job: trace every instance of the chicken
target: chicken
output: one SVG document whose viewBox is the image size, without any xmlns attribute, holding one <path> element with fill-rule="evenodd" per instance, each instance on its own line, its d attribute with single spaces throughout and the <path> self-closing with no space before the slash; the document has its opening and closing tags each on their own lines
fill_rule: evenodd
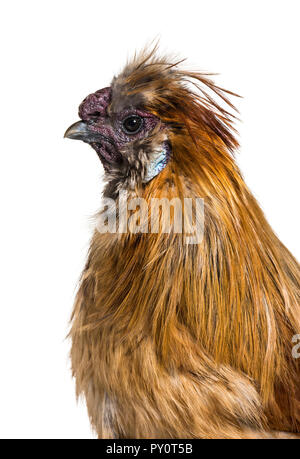
<svg viewBox="0 0 300 459">
<path fill-rule="evenodd" d="M 233 128 L 234 116 L 224 104 L 234 109 L 228 97 L 234 94 L 217 87 L 206 74 L 183 70 L 180 63 L 159 56 L 156 48 L 135 56 L 109 86 L 88 96 L 79 107 L 80 120 L 66 131 L 65 137 L 81 140 L 91 145 L 103 163 L 105 184 L 103 196 L 105 204 L 115 203 L 116 219 L 111 221 L 114 231 L 95 229 L 75 302 L 70 333 L 72 370 L 76 379 L 77 395 L 84 394 L 92 426 L 100 438 L 258 438 L 281 437 L 279 431 L 300 433 L 300 361 L 293 351 L 295 336 L 300 333 L 300 275 L 299 264 L 275 235 L 242 177 L 231 153 L 238 147 Z M 185 199 L 203 200 L 203 212 L 196 215 L 195 205 L 187 221 L 187 231 L 176 231 L 178 202 L 188 209 Z M 140 210 L 146 204 L 151 209 L 153 199 L 174 203 L 168 221 L 160 205 L 154 232 L 149 229 L 150 215 Z M 194 218 L 203 221 L 203 234 L 197 242 L 186 243 Z M 124 222 L 121 193 L 128 199 L 140 199 L 135 223 L 133 208 L 129 209 Z M 109 219 L 113 213 L 105 213 L 104 206 L 99 214 Z M 130 218 L 135 231 L 127 230 Z"/>
</svg>

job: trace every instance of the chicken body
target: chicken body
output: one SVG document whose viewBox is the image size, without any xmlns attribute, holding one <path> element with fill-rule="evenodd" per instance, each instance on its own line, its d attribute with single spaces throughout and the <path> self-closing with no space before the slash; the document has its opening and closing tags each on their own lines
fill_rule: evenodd
<svg viewBox="0 0 300 459">
<path fill-rule="evenodd" d="M 200 244 L 185 244 L 185 235 L 176 233 L 172 218 L 170 232 L 164 232 L 164 221 L 156 233 L 136 232 L 94 233 L 73 312 L 71 333 L 72 343 L 71 358 L 78 394 L 84 394 L 91 422 L 100 438 L 269 438 L 275 431 L 300 432 L 299 362 L 292 353 L 294 335 L 300 332 L 300 272 L 298 263 L 276 237 L 255 200 L 245 184 L 231 154 L 237 143 L 231 131 L 231 116 L 207 95 L 203 85 L 228 102 L 223 91 L 201 74 L 183 71 L 166 60 L 145 53 L 131 61 L 110 86 L 87 97 L 80 106 L 79 114 L 82 120 L 68 130 L 65 136 L 89 142 L 99 155 L 105 170 L 106 184 L 104 196 L 120 204 L 118 193 L 125 190 L 131 198 L 142 197 L 148 204 L 151 199 L 202 198 L 204 202 L 204 233 Z M 198 95 L 186 85 L 188 79 L 194 81 L 200 91 Z"/>
</svg>

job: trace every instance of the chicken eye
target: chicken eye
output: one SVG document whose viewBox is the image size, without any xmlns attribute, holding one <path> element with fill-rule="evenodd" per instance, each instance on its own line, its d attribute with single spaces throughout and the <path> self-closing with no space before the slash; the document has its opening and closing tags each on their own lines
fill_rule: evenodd
<svg viewBox="0 0 300 459">
<path fill-rule="evenodd" d="M 138 133 L 141 129 L 143 124 L 143 120 L 140 116 L 136 115 L 130 115 L 123 120 L 122 125 L 123 131 L 127 134 L 134 134 Z"/>
</svg>

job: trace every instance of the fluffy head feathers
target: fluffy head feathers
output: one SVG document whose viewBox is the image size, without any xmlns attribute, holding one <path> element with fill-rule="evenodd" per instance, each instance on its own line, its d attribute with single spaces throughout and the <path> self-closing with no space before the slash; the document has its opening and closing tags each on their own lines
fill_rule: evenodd
<svg viewBox="0 0 300 459">
<path fill-rule="evenodd" d="M 113 79 L 110 87 L 97 91 L 86 98 L 79 107 L 79 115 L 84 123 L 76 123 L 67 131 L 66 136 L 83 140 L 91 144 L 98 154 L 105 168 L 108 185 L 105 195 L 114 197 L 120 189 L 132 189 L 139 188 L 153 178 L 150 172 L 155 170 L 154 164 L 159 153 L 166 150 L 164 165 L 166 165 L 171 155 L 175 162 L 179 158 L 185 174 L 190 167 L 195 168 L 194 150 L 206 145 L 232 150 L 238 145 L 233 133 L 232 122 L 235 117 L 214 100 L 209 93 L 215 94 L 225 103 L 234 108 L 225 93 L 231 93 L 218 87 L 204 74 L 182 70 L 179 66 L 180 62 L 174 64 L 165 58 L 157 57 L 155 48 L 151 52 L 143 52 L 132 60 L 118 76 Z M 126 129 L 126 123 L 140 123 L 140 128 L 131 132 Z M 181 158 L 183 152 L 186 158 Z M 190 145 L 191 140 L 195 145 Z"/>
</svg>

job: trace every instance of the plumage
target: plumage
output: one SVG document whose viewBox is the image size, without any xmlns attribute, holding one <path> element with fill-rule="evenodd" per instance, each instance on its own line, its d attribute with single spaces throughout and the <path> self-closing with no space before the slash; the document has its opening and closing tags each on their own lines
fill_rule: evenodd
<svg viewBox="0 0 300 459">
<path fill-rule="evenodd" d="M 275 235 L 242 177 L 232 153 L 238 146 L 232 124 L 235 117 L 228 111 L 234 108 L 228 97 L 235 94 L 217 87 L 205 74 L 182 70 L 181 64 L 159 57 L 155 49 L 136 56 L 112 82 L 110 87 L 88 96 L 81 105 L 79 112 L 82 121 L 67 131 L 66 136 L 81 139 L 91 144 L 99 155 L 105 171 L 104 197 L 116 200 L 120 191 L 126 191 L 130 197 L 143 197 L 148 204 L 154 198 L 204 198 L 204 230 L 202 243 L 190 245 L 184 242 L 185 234 L 163 232 L 163 221 L 157 233 L 94 233 L 76 299 L 70 335 L 72 340 L 71 360 L 78 394 L 85 396 L 92 425 L 100 438 L 266 438 L 279 435 L 275 431 L 300 432 L 300 360 L 292 356 L 293 336 L 300 332 L 300 265 Z M 124 131 L 124 120 L 132 115 L 128 125 L 130 129 L 142 120 L 142 129 L 132 136 Z M 212 98 L 211 93 L 223 101 L 219 104 Z M 157 158 L 162 161 L 158 168 Z"/>
</svg>

